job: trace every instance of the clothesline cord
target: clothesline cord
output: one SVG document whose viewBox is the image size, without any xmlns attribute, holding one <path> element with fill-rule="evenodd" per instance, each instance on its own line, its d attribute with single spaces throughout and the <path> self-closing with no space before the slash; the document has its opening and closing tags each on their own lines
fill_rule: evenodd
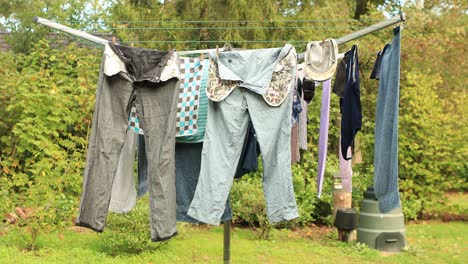
<svg viewBox="0 0 468 264">
<path fill-rule="evenodd" d="M 124 43 L 227 43 L 225 42 L 234 43 L 306 43 L 309 41 L 305 40 L 252 40 L 205 40 L 207 41 L 201 40 L 125 40 Z"/>
<path fill-rule="evenodd" d="M 265 29 L 303 29 L 326 28 L 351 28 L 349 27 L 358 28 L 367 28 L 367 26 L 354 26 L 351 25 L 347 26 L 301 26 L 297 27 L 283 26 L 270 26 L 248 27 L 156 27 L 129 27 L 131 28 L 123 27 L 112 27 L 108 29 L 115 30 L 216 30 L 237 29 L 242 30 Z"/>
<path fill-rule="evenodd" d="M 116 20 L 112 21 L 112 20 L 108 21 L 104 20 L 93 21 L 89 21 L 89 23 L 194 23 L 198 24 L 213 23 L 274 23 L 306 23 L 310 22 L 317 23 L 322 23 L 335 22 L 333 23 L 341 22 L 345 23 L 353 22 L 357 23 L 361 22 L 374 21 L 372 22 L 379 21 L 383 21 L 386 19 L 363 19 L 357 20 L 353 19 L 343 20 L 324 20 L 320 19 L 318 20 L 240 20 L 236 21 L 232 20 L 212 20 L 214 21 L 206 20 L 181 20 L 177 21 L 173 20 L 169 21 L 163 20 Z M 66 22 L 68 23 L 73 22 L 77 21 L 63 20 L 56 20 L 56 22 Z"/>
</svg>

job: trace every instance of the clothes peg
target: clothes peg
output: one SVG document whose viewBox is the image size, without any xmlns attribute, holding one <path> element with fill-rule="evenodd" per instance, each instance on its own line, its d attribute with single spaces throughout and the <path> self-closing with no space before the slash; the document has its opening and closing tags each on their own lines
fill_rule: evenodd
<svg viewBox="0 0 468 264">
<path fill-rule="evenodd" d="M 199 60 L 202 61 L 204 60 L 204 53 L 200 53 Z"/>
<path fill-rule="evenodd" d="M 219 57 L 219 47 L 220 46 L 216 45 L 216 55 L 218 59 Z"/>
<path fill-rule="evenodd" d="M 112 43 L 115 44 L 116 44 L 116 38 L 114 35 L 112 38 Z"/>
<path fill-rule="evenodd" d="M 357 40 L 354 45 L 357 46 L 360 42 L 360 40 Z"/>
<path fill-rule="evenodd" d="M 134 42 L 130 43 L 130 47 L 134 47 L 134 43 L 132 43 Z"/>
<path fill-rule="evenodd" d="M 172 50 L 172 46 L 170 43 L 168 46 L 168 51 L 171 52 Z"/>
</svg>

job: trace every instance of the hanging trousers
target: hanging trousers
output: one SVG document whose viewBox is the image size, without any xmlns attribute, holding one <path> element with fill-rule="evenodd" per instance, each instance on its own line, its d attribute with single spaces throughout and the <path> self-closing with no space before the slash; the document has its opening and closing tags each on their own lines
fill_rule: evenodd
<svg viewBox="0 0 468 264">
<path fill-rule="evenodd" d="M 247 131 L 249 119 L 251 120 L 259 143 L 263 161 L 263 187 L 269 221 L 274 223 L 286 220 L 290 220 L 298 217 L 297 207 L 294 195 L 291 172 L 291 125 L 292 95 L 291 91 L 282 104 L 277 107 L 270 107 L 264 100 L 261 95 L 238 86 L 230 95 L 220 102 L 209 101 L 209 105 L 204 144 L 202 152 L 201 171 L 194 197 L 188 211 L 188 215 L 202 222 L 214 225 L 219 225 L 229 195 Z"/>
<path fill-rule="evenodd" d="M 399 101 L 400 79 L 400 56 L 401 30 L 399 26 L 394 29 L 394 36 L 391 44 L 386 45 L 382 53 L 380 72 L 379 90 L 378 94 L 377 103 L 375 131 L 374 158 L 374 183 L 375 193 L 378 199 L 380 211 L 386 213 L 400 206 L 400 196 L 398 190 L 398 121 Z"/>
<path fill-rule="evenodd" d="M 120 72 L 111 76 L 104 75 L 105 56 L 103 57 L 96 95 L 96 101 L 91 133 L 88 149 L 79 214 L 76 221 L 76 225 L 90 228 L 98 232 L 102 232 L 104 228 L 111 198 L 111 192 L 120 155 L 127 137 L 132 131 L 127 130 L 128 126 L 128 118 L 132 106 L 137 106 L 141 126 L 144 130 L 144 136 L 146 147 L 146 156 L 148 160 L 150 216 L 150 228 L 152 241 L 159 241 L 168 239 L 177 234 L 176 219 L 175 171 L 174 159 L 175 143 L 175 122 L 178 93 L 178 78 L 172 78 L 165 81 L 160 80 L 161 72 L 172 53 L 168 52 L 113 46 L 114 50 L 125 64 L 127 72 Z"/>
</svg>

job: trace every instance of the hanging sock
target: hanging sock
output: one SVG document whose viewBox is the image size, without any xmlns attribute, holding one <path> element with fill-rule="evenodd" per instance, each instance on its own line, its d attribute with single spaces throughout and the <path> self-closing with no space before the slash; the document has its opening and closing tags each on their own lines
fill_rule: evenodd
<svg viewBox="0 0 468 264">
<path fill-rule="evenodd" d="M 328 140 L 329 118 L 330 99 L 331 91 L 331 83 L 330 79 L 323 82 L 322 96 L 321 111 L 320 118 L 319 141 L 319 149 L 318 153 L 319 157 L 318 164 L 317 192 L 317 195 L 320 199 L 326 163 L 327 150 Z"/>
</svg>

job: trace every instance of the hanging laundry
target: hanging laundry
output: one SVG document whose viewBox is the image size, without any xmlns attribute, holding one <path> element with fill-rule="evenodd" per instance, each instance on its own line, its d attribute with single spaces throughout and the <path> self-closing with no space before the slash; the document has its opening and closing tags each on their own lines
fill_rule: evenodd
<svg viewBox="0 0 468 264">
<path fill-rule="evenodd" d="M 278 49 L 263 49 L 242 51 L 242 56 L 237 55 L 240 52 L 225 52 L 221 53 L 218 59 L 214 52 L 210 53 L 218 68 L 213 67 L 213 71 L 210 72 L 210 83 L 207 89 L 207 94 L 210 100 L 217 102 L 221 101 L 227 97 L 237 86 L 242 87 L 261 95 L 269 106 L 279 106 L 288 96 L 293 85 L 290 85 L 289 81 L 291 73 L 282 69 L 286 66 L 278 62 L 278 57 L 284 56 L 290 49 L 294 49 L 291 45 L 287 45 L 288 48 Z M 219 75 L 219 79 L 214 78 Z"/>
<path fill-rule="evenodd" d="M 382 60 L 382 50 L 381 50 L 377 52 L 377 57 L 374 63 L 372 71 L 370 77 L 370 79 L 374 79 L 379 80 L 380 78 L 380 72 Z M 385 50 L 385 47 L 384 48 Z"/>
<path fill-rule="evenodd" d="M 352 160 L 345 160 L 343 157 L 342 152 L 338 150 L 339 154 L 339 166 L 340 170 L 339 171 L 339 175 L 341 179 L 342 189 L 346 192 L 352 192 Z M 347 151 L 348 151 L 348 156 L 352 155 L 351 154 L 351 147 L 349 147 Z M 340 150 L 341 150 L 341 137 L 340 139 L 339 146 Z"/>
<path fill-rule="evenodd" d="M 199 108 L 200 89 L 204 64 L 200 60 L 199 58 L 180 58 L 180 89 L 177 109 L 176 130 L 176 136 L 179 137 L 187 136 L 196 134 L 198 130 L 197 124 L 197 120 Z"/>
<path fill-rule="evenodd" d="M 143 135 L 144 134 L 144 130 L 140 127 L 139 122 L 139 120 L 137 115 L 137 111 L 135 106 L 134 105 L 131 109 L 131 112 L 129 118 L 128 129 L 131 130 L 137 134 Z"/>
<path fill-rule="evenodd" d="M 302 111 L 302 107 L 300 99 L 301 99 L 301 97 L 297 89 L 298 88 L 294 88 L 293 93 L 293 97 L 292 116 L 292 124 L 296 124 L 299 120 L 299 115 Z"/>
<path fill-rule="evenodd" d="M 341 152 L 344 159 L 347 160 L 351 159 L 351 156 L 347 156 L 349 147 L 353 147 L 356 133 L 361 129 L 362 123 L 362 113 L 360 95 L 359 65 L 357 46 L 355 45 L 344 55 L 347 59 L 346 64 L 346 79 L 344 89 L 344 94 L 342 102 L 341 134 Z"/>
<path fill-rule="evenodd" d="M 202 144 L 204 137 L 208 100 L 205 92 L 208 81 L 208 73 L 209 59 L 203 61 L 203 68 L 202 77 L 200 83 L 200 105 L 198 121 L 198 131 L 195 135 L 176 138 L 175 162 L 176 168 L 176 181 L 177 213 L 176 217 L 178 221 L 194 223 L 201 223 L 187 215 L 187 211 L 193 196 L 199 178 Z M 235 178 L 239 178 L 243 175 L 251 171 L 256 171 L 258 166 L 257 162 L 258 152 L 254 129 L 251 126 L 250 133 L 247 134 Z M 148 184 L 147 164 L 144 138 L 140 134 L 138 144 L 138 197 L 142 196 L 147 192 Z M 117 195 L 119 200 L 134 200 L 134 197 L 126 197 L 126 195 L 132 193 L 130 189 L 134 189 L 134 185 L 128 184 L 127 190 L 123 190 Z M 231 207 L 228 199 L 225 211 L 221 219 L 223 221 L 228 220 L 232 218 Z M 133 165 L 133 156 L 128 155 L 128 162 Z M 132 172 L 127 175 L 133 179 Z M 124 178 L 117 173 L 116 178 L 120 177 Z M 114 185 L 122 185 L 114 182 Z"/>
<path fill-rule="evenodd" d="M 312 80 L 317 81 L 324 81 L 331 78 L 335 73 L 337 65 L 338 59 L 338 45 L 334 39 L 327 39 L 323 41 L 312 41 L 307 44 L 306 50 L 304 54 L 305 62 L 305 69 L 306 77 Z"/>
<path fill-rule="evenodd" d="M 349 56 L 353 54 L 349 51 L 344 54 L 344 58 L 340 62 L 338 65 L 332 91 L 340 97 L 340 112 L 343 120 L 343 110 L 344 103 L 345 91 L 351 88 L 352 91 L 353 86 L 348 80 L 347 75 L 353 76 L 355 74 L 359 74 L 357 69 L 354 73 L 348 73 L 347 69 L 350 62 Z M 352 192 L 352 162 L 350 159 L 346 160 L 343 156 L 341 143 L 342 141 L 340 131 L 339 146 L 339 169 L 340 167 L 339 175 L 341 179 L 342 189 L 346 192 Z M 351 147 L 347 147 L 346 157 L 351 157 L 352 153 Z M 352 82 L 355 78 L 351 78 Z M 350 94 L 354 95 L 353 93 Z"/>
<path fill-rule="evenodd" d="M 235 175 L 235 179 L 240 179 L 244 175 L 248 173 L 257 171 L 258 167 L 258 157 L 260 153 L 260 147 L 257 141 L 254 128 L 252 123 L 250 120 L 248 126 L 243 146 L 238 165 L 236 171 Z"/>
<path fill-rule="evenodd" d="M 262 154 L 263 162 L 263 182 L 268 218 L 273 223 L 298 218 L 298 212 L 293 189 L 290 163 L 291 159 L 290 141 L 291 137 L 291 124 L 292 96 L 291 89 L 295 84 L 295 74 L 297 61 L 295 49 L 290 44 L 282 48 L 257 50 L 253 51 L 237 51 L 223 52 L 218 55 L 214 52 L 210 52 L 210 56 L 213 61 L 210 67 L 210 82 L 207 89 L 207 94 L 210 99 L 204 146 L 203 146 L 200 176 L 193 200 L 188 211 L 188 215 L 200 221 L 215 225 L 219 224 L 226 204 L 236 170 L 249 120 L 251 120 L 255 130 Z"/>
<path fill-rule="evenodd" d="M 176 180 L 177 212 L 177 220 L 179 221 L 197 224 L 201 222 L 187 215 L 188 210 L 193 198 L 199 177 L 202 153 L 203 143 L 176 143 L 176 149 L 175 153 L 176 163 Z M 232 212 L 229 198 L 228 197 L 225 207 L 225 209 L 221 217 L 222 222 L 232 219 Z"/>
<path fill-rule="evenodd" d="M 137 192 L 137 196 L 140 198 L 146 194 L 148 190 L 148 162 L 146 154 L 146 148 L 145 139 L 143 135 L 139 135 L 138 137 L 137 152 L 137 165 L 138 177 Z M 132 162 L 133 164 L 133 160 L 132 158 Z M 133 186 L 130 187 L 133 188 Z"/>
<path fill-rule="evenodd" d="M 206 94 L 206 88 L 208 84 L 208 72 L 210 65 L 210 59 L 204 59 L 203 61 L 199 92 L 198 108 L 197 123 L 197 132 L 194 134 L 186 136 L 176 138 L 176 142 L 181 143 L 196 143 L 203 142 L 205 134 L 206 119 L 207 115 L 208 107 L 208 98 Z"/>
<path fill-rule="evenodd" d="M 334 93 L 338 96 L 340 97 L 340 109 L 342 114 L 342 101 L 344 97 L 345 92 L 346 80 L 346 74 L 347 74 L 346 70 L 346 66 L 349 60 L 347 55 L 350 53 L 346 52 L 343 59 L 339 62 L 337 68 L 333 86 L 332 91 Z"/>
<path fill-rule="evenodd" d="M 292 114 L 292 118 L 291 123 L 292 121 L 291 140 L 291 165 L 300 161 L 300 154 L 298 138 L 299 136 L 299 118 L 301 111 L 302 113 L 301 97 L 298 90 L 299 87 L 296 80 L 296 84 L 293 90 L 293 97 Z M 297 71 L 296 74 L 297 76 Z"/>
<path fill-rule="evenodd" d="M 400 81 L 400 57 L 401 27 L 396 27 L 393 31 L 394 34 L 392 43 L 385 46 L 381 56 L 382 57 L 380 71 L 379 92 L 378 92 L 375 131 L 374 160 L 374 189 L 378 200 L 380 211 L 384 213 L 388 212 L 395 208 L 400 207 L 400 196 L 398 190 L 398 112 Z"/>
<path fill-rule="evenodd" d="M 307 150 L 307 128 L 308 120 L 307 111 L 308 105 L 305 99 L 304 82 L 304 64 L 298 65 L 297 78 L 297 89 L 299 93 L 301 107 L 301 111 L 299 115 L 299 119 L 298 124 L 299 128 L 298 135 L 298 141 L 299 149 L 303 150 Z M 312 93 L 312 97 L 310 100 L 313 98 L 315 91 L 315 84 L 314 84 Z"/>
<path fill-rule="evenodd" d="M 326 165 L 326 161 L 328 146 L 328 139 L 329 119 L 329 115 L 331 88 L 331 82 L 329 79 L 323 82 L 322 97 L 320 117 L 319 139 L 318 160 L 318 166 L 317 189 L 317 195 L 320 199 L 323 184 L 323 180 L 325 172 Z"/>
<path fill-rule="evenodd" d="M 307 150 L 308 148 L 307 143 L 308 145 L 307 138 L 307 133 L 308 117 L 307 112 L 308 114 L 308 105 L 306 101 L 305 101 L 302 96 L 301 100 L 301 104 L 302 110 L 299 116 L 299 124 L 298 122 L 299 128 L 298 141 L 299 149 L 303 150 Z"/>
<path fill-rule="evenodd" d="M 315 95 L 315 81 L 305 78 L 304 77 L 302 86 L 303 88 L 304 100 L 309 104 L 314 97 Z"/>
<path fill-rule="evenodd" d="M 135 152 L 136 140 L 138 135 L 129 131 L 126 136 L 125 142 L 120 155 L 117 170 L 111 192 L 111 198 L 109 206 L 109 210 L 116 213 L 127 213 L 131 211 L 136 205 L 136 195 L 135 184 L 133 174 L 134 169 L 133 164 L 133 159 L 128 159 L 129 161 L 124 160 L 127 158 L 127 153 L 131 155 L 135 156 Z"/>
<path fill-rule="evenodd" d="M 98 232 L 102 232 L 104 228 L 111 198 L 112 187 L 118 166 L 118 162 L 126 139 L 129 133 L 134 133 L 128 131 L 128 118 L 131 108 L 136 106 L 140 125 L 144 132 L 145 141 L 147 145 L 146 154 L 148 161 L 148 170 L 151 178 L 149 187 L 150 191 L 150 228 L 152 241 L 159 241 L 168 239 L 177 234 L 176 218 L 175 167 L 174 153 L 175 147 L 175 119 L 176 115 L 179 81 L 178 55 L 176 53 L 127 47 L 108 43 L 105 48 L 97 87 L 95 108 L 89 142 L 79 214 L 76 221 L 76 225 L 90 228 Z"/>
<path fill-rule="evenodd" d="M 179 94 L 176 125 L 176 130 L 180 131 L 175 135 L 185 134 L 176 138 L 176 142 L 181 143 L 196 143 L 203 142 L 205 131 L 208 99 L 205 91 L 208 81 L 208 72 L 210 60 L 206 59 L 201 61 L 197 58 L 192 59 L 184 58 L 180 58 L 181 81 L 184 77 L 184 83 L 179 85 Z M 145 148 L 146 146 L 144 140 L 140 137 L 138 148 L 138 197 L 143 196 L 147 191 L 148 182 L 147 165 L 147 161 Z M 186 125 L 180 123 L 182 114 L 185 118 L 189 118 L 186 122 L 195 121 L 191 123 L 196 125 L 196 129 L 192 129 L 189 134 L 189 129 L 182 128 Z M 187 105 L 198 106 L 198 111 L 190 113 L 194 108 L 188 110 L 187 115 L 180 113 L 186 110 Z M 195 83 L 194 73 L 197 72 L 197 79 Z M 176 184 L 176 186 L 181 186 L 181 184 Z M 176 159 L 176 167 L 178 163 Z"/>
</svg>

